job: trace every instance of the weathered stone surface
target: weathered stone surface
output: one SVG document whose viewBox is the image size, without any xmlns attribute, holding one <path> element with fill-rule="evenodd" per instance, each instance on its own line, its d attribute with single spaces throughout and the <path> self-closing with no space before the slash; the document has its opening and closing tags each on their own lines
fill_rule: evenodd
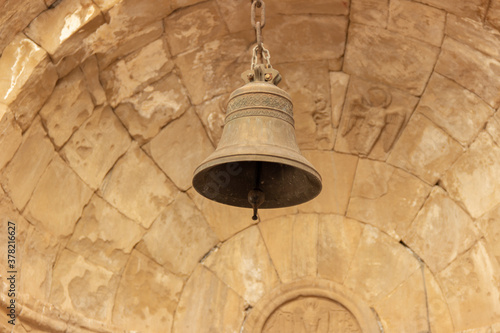
<svg viewBox="0 0 500 333">
<path fill-rule="evenodd" d="M 121 279 L 116 295 L 115 304 L 113 310 L 113 323 L 129 330 L 145 331 L 155 333 L 164 332 L 172 326 L 173 317 L 184 284 L 183 280 L 167 271 L 162 267 L 140 253 L 133 251 Z"/>
<path fill-rule="evenodd" d="M 334 144 L 335 132 L 333 127 L 331 101 L 331 94 L 328 70 L 328 64 L 325 60 L 316 62 L 304 62 L 283 64 L 279 66 L 279 70 L 283 78 L 281 88 L 291 95 L 294 107 L 295 130 L 298 144 L 301 149 L 318 149 L 331 150 Z"/>
<path fill-rule="evenodd" d="M 225 94 L 220 96 L 212 98 L 212 99 L 202 104 L 198 105 L 195 109 L 205 128 L 207 134 L 214 146 L 217 146 L 222 134 L 224 123 L 227 103 L 229 94 Z"/>
<path fill-rule="evenodd" d="M 173 329 L 175 333 L 187 332 L 208 333 L 215 332 L 228 333 L 237 332 L 240 328 L 245 316 L 245 309 L 246 305 L 243 299 L 234 291 L 225 284 L 210 271 L 201 265 L 198 265 L 185 286 L 177 308 L 175 314 Z"/>
<path fill-rule="evenodd" d="M 69 311 L 76 311 L 89 318 L 97 319 L 101 321 L 110 321 L 114 303 L 114 299 L 119 280 L 118 276 L 102 267 L 91 264 L 82 257 L 68 250 L 64 250 L 58 258 L 54 268 L 52 286 L 50 297 L 50 302 L 64 310 Z"/>
<path fill-rule="evenodd" d="M 181 193 L 176 198 L 174 202 L 165 209 L 155 221 L 149 230 L 144 236 L 142 242 L 138 245 L 137 249 L 150 257 L 170 271 L 178 275 L 189 276 L 195 267 L 205 254 L 219 242 L 215 233 L 211 230 L 202 214 L 198 210 L 190 198 L 185 194 Z"/>
<path fill-rule="evenodd" d="M 182 77 L 194 105 L 200 104 L 204 101 L 209 100 L 216 96 L 230 92 L 243 84 L 240 76 L 242 72 L 249 69 L 251 57 L 251 52 L 248 47 L 255 39 L 253 30 L 215 39 L 205 44 L 199 49 L 181 54 L 174 60 L 182 73 Z"/>
<path fill-rule="evenodd" d="M 147 86 L 163 77 L 171 71 L 173 67 L 173 63 L 170 59 L 168 48 L 164 39 L 158 39 L 137 51 L 118 61 L 101 72 L 101 78 L 110 104 L 114 107 L 127 98 L 145 89 Z"/>
<path fill-rule="evenodd" d="M 299 212 L 310 213 L 328 213 L 345 214 L 349 200 L 358 158 L 350 155 L 340 154 L 334 152 L 310 151 L 302 151 L 303 155 L 315 166 L 322 177 L 323 187 L 322 192 L 313 200 L 307 203 L 298 206 Z"/>
<path fill-rule="evenodd" d="M 371 226 L 366 225 L 363 232 L 359 245 L 348 272 L 344 285 L 353 291 L 369 303 L 374 303 L 382 299 L 395 289 L 410 277 L 415 271 L 419 270 L 419 263 L 414 256 L 395 240 Z"/>
<path fill-rule="evenodd" d="M 363 159 L 361 159 L 358 164 L 350 201 L 347 213 L 347 216 L 374 225 L 393 237 L 397 239 L 404 235 L 410 223 L 416 215 L 426 198 L 430 190 L 430 187 L 417 178 L 401 170 L 384 163 Z"/>
<path fill-rule="evenodd" d="M 476 21 L 481 21 L 485 15 L 487 8 L 488 4 L 488 0 L 474 0 L 463 2 L 458 3 L 454 0 L 418 0 L 418 1 L 438 8 L 443 9 L 448 12 L 456 15 L 470 18 Z"/>
<path fill-rule="evenodd" d="M 289 62 L 306 61 L 329 59 L 338 59 L 343 55 L 346 41 L 347 19 L 345 16 L 321 16 L 300 15 L 294 16 L 292 20 L 285 16 L 276 16 L 266 22 L 265 33 L 265 45 L 268 45 L 272 58 L 272 63 L 276 64 Z"/>
<path fill-rule="evenodd" d="M 337 137 L 334 150 L 369 157 L 373 159 L 382 160 L 386 159 L 409 119 L 417 103 L 418 99 L 405 92 L 380 84 L 371 83 L 355 77 L 351 77 Z"/>
<path fill-rule="evenodd" d="M 106 12 L 117 4 L 121 2 L 121 0 L 93 0 L 94 3 L 99 7 L 101 11 Z M 51 1 L 53 0 L 49 0 Z"/>
<path fill-rule="evenodd" d="M 477 135 L 493 112 L 493 109 L 489 106 L 475 94 L 465 89 L 453 81 L 446 78 L 439 74 L 434 73 L 431 77 L 425 92 L 421 99 L 417 110 L 435 123 L 463 145 L 468 145 Z"/>
<path fill-rule="evenodd" d="M 388 160 L 388 163 L 404 169 L 422 179 L 432 185 L 438 181 L 443 173 L 447 171 L 454 162 L 460 157 L 464 150 L 461 145 L 427 118 L 419 113 L 415 113 L 412 117 L 395 146 Z"/>
<path fill-rule="evenodd" d="M 106 68 L 118 58 L 126 56 L 160 38 L 164 31 L 163 22 L 155 22 L 146 26 L 132 26 L 125 29 L 123 25 L 123 21 L 116 23 L 112 17 L 110 24 L 103 25 L 92 35 L 87 38 L 86 42 L 95 54 L 96 54 L 101 70 Z"/>
<path fill-rule="evenodd" d="M 51 93 L 58 78 L 55 70 L 46 52 L 23 34 L 18 34 L 4 50 L 0 59 L 0 73 L 2 73 L 2 78 L 0 81 L 0 103 L 9 105 L 15 116 L 23 131 L 27 129 L 38 111 Z"/>
<path fill-rule="evenodd" d="M 498 276 L 500 276 L 500 267 L 492 255 L 481 240 L 471 249 L 459 257 L 437 276 L 440 281 L 447 301 L 456 331 L 477 327 L 488 326 L 496 322 L 500 315 L 500 287 L 498 284 Z"/>
<path fill-rule="evenodd" d="M 298 0 L 283 0 L 281 1 L 270 1 L 267 3 L 266 12 L 276 14 L 288 14 L 292 15 L 299 14 L 319 14 L 342 15 L 347 15 L 349 12 L 349 5 L 350 0 L 321 0 L 305 2 Z"/>
<path fill-rule="evenodd" d="M 63 246 L 59 240 L 49 233 L 32 226 L 29 230 L 24 247 L 19 248 L 22 261 L 22 270 L 21 279 L 19 285 L 19 291 L 24 294 L 27 294 L 34 299 L 42 301 L 49 301 L 50 292 L 52 285 L 53 270 L 57 255 Z"/>
<path fill-rule="evenodd" d="M 411 1 L 405 0 L 398 0 L 396 1 L 391 1 L 389 14 L 388 29 L 409 37 L 415 38 L 440 48 L 444 33 L 446 13 L 438 9 Z"/>
<path fill-rule="evenodd" d="M 490 3 L 486 18 L 487 23 L 494 27 L 498 30 L 500 30 L 500 1 L 496 0 L 492 0 Z"/>
<path fill-rule="evenodd" d="M 423 275 L 421 270 L 416 270 L 409 278 L 386 297 L 377 303 L 374 308 L 379 316 L 384 328 L 384 332 L 427 332 L 429 325 L 427 318 L 426 289 L 424 285 Z"/>
<path fill-rule="evenodd" d="M 217 236 L 219 240 L 224 241 L 228 239 L 237 233 L 251 225 L 257 222 L 249 218 L 245 218 L 251 216 L 250 209 L 242 208 L 224 205 L 208 199 L 202 196 L 193 188 L 190 188 L 187 193 L 194 202 L 199 210 L 201 211 L 209 226 Z M 259 215 L 262 215 L 263 211 L 259 211 Z"/>
<path fill-rule="evenodd" d="M 85 77 L 87 87 L 92 97 L 94 105 L 101 105 L 107 102 L 106 95 L 103 88 L 101 84 L 99 75 L 100 71 L 96 56 L 90 56 L 85 62 L 80 65 L 80 67 Z"/>
<path fill-rule="evenodd" d="M 492 253 L 500 265 L 500 242 L 498 242 L 500 235 L 500 206 L 498 206 L 492 210 L 484 215 L 476 221 L 477 226 L 482 233 L 490 248 Z"/>
<path fill-rule="evenodd" d="M 22 134 L 21 129 L 15 120 L 13 114 L 10 110 L 6 105 L 0 104 L 0 145 L 2 148 L 0 155 L 0 171 L 8 163 L 15 153 L 20 145 L 22 141 Z"/>
<path fill-rule="evenodd" d="M 461 156 L 453 166 L 447 172 L 442 179 L 443 186 L 452 198 L 462 203 L 473 218 L 477 218 L 497 205 L 500 201 L 500 149 L 492 140 L 488 134 L 482 132 L 471 146 L 469 150 Z"/>
<path fill-rule="evenodd" d="M 59 81 L 52 94 L 49 98 L 47 102 L 40 111 L 41 116 L 50 136 L 57 147 L 61 147 L 69 138 L 78 127 L 92 114 L 94 107 L 91 95 L 88 91 L 83 73 L 78 67 L 71 74 Z"/>
<path fill-rule="evenodd" d="M 279 279 L 277 275 L 267 251 L 266 246 L 259 231 L 258 227 L 252 226 L 223 243 L 219 250 L 213 253 L 205 260 L 203 264 L 220 278 L 225 283 L 251 304 L 255 304 L 264 294 L 272 289 L 279 283 Z"/>
<path fill-rule="evenodd" d="M 363 231 L 364 226 L 356 221 L 339 215 L 319 215 L 319 222 L 318 251 L 318 276 L 338 283 L 343 284 L 356 251 Z"/>
<path fill-rule="evenodd" d="M 496 112 L 493 116 L 494 117 L 491 117 L 486 125 L 486 130 L 490 135 L 497 145 L 499 145 L 500 143 L 500 121 L 499 116 L 500 118 L 500 113 Z"/>
<path fill-rule="evenodd" d="M 123 127 L 109 106 L 97 108 L 92 115 L 74 134 L 62 150 L 63 157 L 67 160 L 72 169 L 93 189 L 98 188 L 107 173 L 115 163 L 117 159 L 127 151 L 131 141 L 127 131 Z"/>
<path fill-rule="evenodd" d="M 415 252 L 419 255 L 432 271 L 436 273 L 442 270 L 460 254 L 469 248 L 476 242 L 478 235 L 471 218 L 452 200 L 448 196 L 440 187 L 434 187 L 429 197 L 410 227 L 407 234 L 403 238 L 404 242 Z"/>
<path fill-rule="evenodd" d="M 342 110 L 344 106 L 348 84 L 349 84 L 350 76 L 342 72 L 330 72 L 331 103 L 332 105 L 332 124 L 334 128 L 338 128 L 340 124 L 341 114 L 342 116 Z"/>
<path fill-rule="evenodd" d="M 171 48 L 172 55 L 174 55 L 197 48 L 210 41 L 228 34 L 228 30 L 220 16 L 215 1 L 211 1 L 179 10 L 165 19 L 165 25 L 166 37 Z"/>
<path fill-rule="evenodd" d="M 66 56 L 70 55 L 79 48 L 84 38 L 88 36 L 104 23 L 104 18 L 99 9 L 91 0 L 69 0 L 62 2 L 54 8 L 45 11 L 32 21 L 25 31 L 26 35 L 44 48 L 51 56 L 54 61 L 57 62 Z"/>
<path fill-rule="evenodd" d="M 425 283 L 427 296 L 427 300 L 429 315 L 429 323 L 431 332 L 453 332 L 453 324 L 447 304 L 447 302 L 443 294 L 440 286 L 434 275 L 430 271 L 426 266 L 424 270 Z"/>
<path fill-rule="evenodd" d="M 203 2 L 203 0 L 171 0 L 171 5 L 173 10 L 174 10 L 178 8 L 190 6 L 200 2 Z"/>
<path fill-rule="evenodd" d="M 76 222 L 81 215 L 83 207 L 87 204 L 92 194 L 92 192 L 62 160 L 59 156 L 56 156 L 49 165 L 41 177 L 26 208 L 26 217 L 33 223 L 44 228 L 56 236 L 66 236 L 72 233 Z"/>
<path fill-rule="evenodd" d="M 88 261 L 101 266 L 115 273 L 120 273 L 125 266 L 130 253 L 132 249 L 141 239 L 145 231 L 135 222 L 120 213 L 97 195 L 94 195 L 88 205 L 84 208 L 83 212 L 67 245 L 68 249 L 81 255 Z"/>
<path fill-rule="evenodd" d="M 421 95 L 435 64 L 440 49 L 413 39 L 409 39 L 396 33 L 373 27 L 351 24 L 349 31 L 349 40 L 347 44 L 344 65 L 344 72 L 389 85 L 406 91 L 414 95 Z M 390 62 L 386 59 L 395 59 Z"/>
<path fill-rule="evenodd" d="M 491 106 L 497 108 L 500 104 L 500 96 L 498 92 L 500 88 L 500 61 L 494 59 L 484 54 L 450 38 L 445 38 L 440 56 L 435 71 L 449 78 L 475 93 Z"/>
<path fill-rule="evenodd" d="M 372 0 L 351 0 L 350 19 L 352 22 L 359 23 L 366 25 L 375 26 L 386 28 L 389 15 L 389 2 L 384 1 Z"/>
<path fill-rule="evenodd" d="M 132 144 L 127 152 L 115 165 L 105 178 L 100 188 L 103 198 L 123 213 L 128 217 L 138 222 L 145 228 L 149 228 L 158 215 L 168 204 L 172 202 L 177 192 L 174 186 L 156 166 L 154 163 L 136 144 Z"/>
<path fill-rule="evenodd" d="M 174 73 L 169 75 L 149 86 L 139 93 L 127 99 L 116 108 L 115 112 L 137 142 L 143 143 L 148 141 L 159 133 L 161 128 L 173 120 L 183 115 L 190 105 L 187 94 L 178 77 Z"/>
<path fill-rule="evenodd" d="M 456 40 L 480 51 L 496 59 L 500 59 L 500 32 L 485 25 L 481 22 L 474 21 L 466 18 L 460 17 L 450 14 L 448 14 L 446 24 L 446 34 Z"/>
<path fill-rule="evenodd" d="M 2 173 L 1 184 L 18 209 L 22 210 L 28 201 L 40 177 L 51 160 L 54 155 L 54 149 L 43 128 L 38 117 L 24 136 L 21 145 L 12 159 Z"/>
<path fill-rule="evenodd" d="M 147 145 L 152 157 L 159 166 L 176 185 L 180 190 L 185 191 L 192 186 L 192 176 L 195 169 L 214 149 L 199 119 L 193 110 L 189 110 L 179 119 L 173 122 L 167 126 Z M 183 134 L 187 132 L 191 134 L 188 137 Z"/>
<path fill-rule="evenodd" d="M 315 214 L 302 214 L 282 217 L 262 222 L 259 226 L 271 259 L 276 269 L 280 279 L 284 283 L 307 277 L 315 277 L 318 269 L 318 252 L 317 248 L 318 238 L 318 216 Z"/>
<path fill-rule="evenodd" d="M 0 15 L 0 55 L 6 46 L 11 41 L 12 37 L 23 29 L 37 16 L 43 11 L 47 9 L 47 8 L 43 0 L 36 0 L 34 1 L 28 0 L 20 1 L 4 1 L 2 4 L 2 12 Z"/>
</svg>

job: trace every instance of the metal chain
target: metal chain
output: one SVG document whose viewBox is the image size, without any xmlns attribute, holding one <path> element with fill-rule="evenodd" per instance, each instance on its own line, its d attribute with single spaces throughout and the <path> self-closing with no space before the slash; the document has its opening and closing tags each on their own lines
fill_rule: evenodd
<svg viewBox="0 0 500 333">
<path fill-rule="evenodd" d="M 270 55 L 269 51 L 265 48 L 263 44 L 262 31 L 266 23 L 265 10 L 265 4 L 263 0 L 252 0 L 251 9 L 251 23 L 253 28 L 254 26 L 256 33 L 256 38 L 257 44 L 253 50 L 252 63 L 251 68 L 254 69 L 258 62 L 260 55 L 266 62 L 266 67 L 272 67 L 270 61 Z M 260 20 L 256 22 L 256 7 L 261 9 Z"/>
</svg>

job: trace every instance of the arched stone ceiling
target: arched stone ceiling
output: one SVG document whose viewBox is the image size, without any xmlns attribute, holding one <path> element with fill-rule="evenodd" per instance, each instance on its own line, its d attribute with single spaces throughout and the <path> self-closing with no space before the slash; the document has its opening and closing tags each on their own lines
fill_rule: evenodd
<svg viewBox="0 0 500 333">
<path fill-rule="evenodd" d="M 249 68 L 254 36 L 249 20 L 250 0 L 22 0 L 4 2 L 0 16 L 0 226 L 0 258 L 7 258 L 7 221 L 17 224 L 16 326 L 9 325 L 6 307 L 10 302 L 6 260 L 1 259 L 1 332 L 241 332 L 272 331 L 274 327 L 291 327 L 298 332 L 313 330 L 408 332 L 500 332 L 500 121 L 496 112 L 500 104 L 500 0 L 394 0 L 377 2 L 366 0 L 267 1 L 267 24 L 262 33 L 274 66 L 285 77 L 280 87 L 290 93 L 294 102 L 297 139 L 303 153 L 323 175 L 323 193 L 316 199 L 298 207 L 260 212 L 260 220 L 254 225 L 250 211 L 219 205 L 200 197 L 191 186 L 191 174 L 197 164 L 213 151 L 220 138 L 228 94 L 241 84 L 240 73 Z"/>
</svg>

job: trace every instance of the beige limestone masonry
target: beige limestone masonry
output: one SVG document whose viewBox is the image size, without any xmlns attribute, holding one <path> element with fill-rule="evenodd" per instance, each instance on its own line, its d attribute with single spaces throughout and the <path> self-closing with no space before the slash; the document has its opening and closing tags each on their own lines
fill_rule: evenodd
<svg viewBox="0 0 500 333">
<path fill-rule="evenodd" d="M 210 201 L 198 194 L 191 184 L 192 170 L 215 148 L 221 136 L 228 95 L 243 84 L 240 74 L 249 68 L 256 36 L 250 22 L 250 0 L 18 0 L 7 0 L 0 11 L 0 227 L 6 231 L 10 221 L 16 223 L 17 317 L 14 332 L 172 332 L 181 333 L 246 332 L 258 317 L 264 321 L 257 332 L 286 331 L 294 321 L 294 333 L 327 330 L 375 332 L 500 333 L 500 118 L 500 0 L 310 0 L 266 0 L 266 25 L 263 31 L 264 46 L 270 50 L 272 66 L 284 76 L 280 86 L 293 97 L 296 139 L 305 157 L 320 171 L 324 188 L 317 198 L 300 206 L 259 211 L 259 220 L 253 221 L 250 209 L 231 207 Z M 8 325 L 7 240 L 5 231 L 0 240 L 0 331 L 13 331 Z M 318 291 L 327 286 L 338 298 L 318 299 Z"/>
</svg>

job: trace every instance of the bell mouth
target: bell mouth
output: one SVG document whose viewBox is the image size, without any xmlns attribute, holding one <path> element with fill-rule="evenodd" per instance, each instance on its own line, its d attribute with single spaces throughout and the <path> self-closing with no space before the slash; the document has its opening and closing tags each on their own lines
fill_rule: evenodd
<svg viewBox="0 0 500 333">
<path fill-rule="evenodd" d="M 260 155 L 240 155 L 205 162 L 196 169 L 193 179 L 193 186 L 202 196 L 220 203 L 239 207 L 252 208 L 248 198 L 249 192 L 257 188 L 265 193 L 265 201 L 260 205 L 259 209 L 288 207 L 304 203 L 316 197 L 322 191 L 321 176 L 311 167 L 299 162 L 280 157 Z"/>
</svg>

